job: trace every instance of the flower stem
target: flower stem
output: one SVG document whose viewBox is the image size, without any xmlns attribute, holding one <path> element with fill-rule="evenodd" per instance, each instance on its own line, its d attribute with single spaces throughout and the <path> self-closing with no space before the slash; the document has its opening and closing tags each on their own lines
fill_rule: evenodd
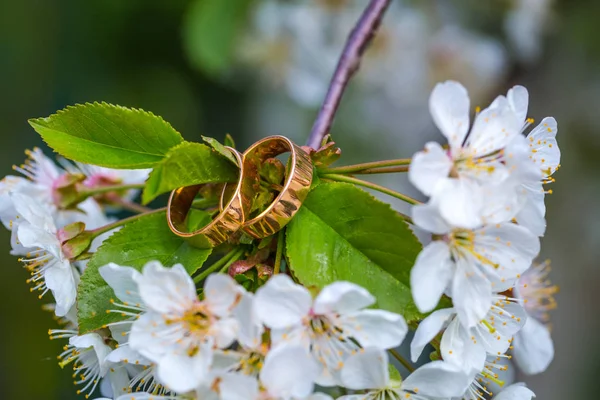
<svg viewBox="0 0 600 400">
<path fill-rule="evenodd" d="M 142 189 L 146 186 L 143 182 L 142 184 L 131 184 L 117 185 L 101 186 L 89 188 L 80 189 L 79 192 L 82 196 L 89 197 L 94 196 L 99 194 L 103 194 L 111 192 L 115 192 L 129 190 Z"/>
<path fill-rule="evenodd" d="M 148 212 L 136 215 L 123 219 L 119 220 L 107 225 L 98 228 L 91 231 L 93 238 L 110 231 L 135 221 L 143 217 L 150 215 L 155 214 L 166 211 L 166 207 L 156 209 Z"/>
<path fill-rule="evenodd" d="M 389 349 L 390 354 L 404 366 L 411 373 L 415 371 L 415 367 L 409 362 L 401 356 L 399 352 L 394 349 Z"/>
<path fill-rule="evenodd" d="M 243 247 L 239 247 L 233 249 L 230 251 L 220 259 L 208 267 L 203 270 L 200 274 L 193 278 L 194 282 L 197 284 L 201 282 L 205 279 L 212 273 L 218 270 L 224 270 L 229 267 L 232 263 L 236 261 L 244 254 L 245 250 Z"/>
<path fill-rule="evenodd" d="M 360 65 L 361 58 L 368 45 L 374 36 L 376 31 L 380 24 L 383 16 L 391 0 L 371 0 L 367 7 L 351 32 L 347 40 L 330 83 L 329 88 L 318 115 L 312 128 L 310 136 L 307 142 L 307 146 L 318 149 L 323 138 L 329 131 L 343 94 L 345 89 L 353 75 L 356 73 Z"/>
<path fill-rule="evenodd" d="M 143 206 L 133 202 L 127 201 L 123 199 L 118 198 L 120 199 L 114 198 L 116 199 L 111 199 L 111 204 L 115 206 L 120 207 L 126 210 L 136 213 L 146 213 L 154 211 L 153 209 L 146 207 Z"/>
<path fill-rule="evenodd" d="M 285 236 L 284 235 L 285 229 L 283 229 L 279 231 L 277 241 L 277 248 L 276 252 L 274 268 L 273 273 L 277 275 L 280 271 L 282 260 L 283 252 L 283 248 Z"/>
<path fill-rule="evenodd" d="M 319 171 L 324 174 L 373 174 L 380 173 L 403 172 L 407 172 L 411 159 L 395 159 L 393 160 L 385 160 L 339 167 L 320 169 Z M 395 167 L 393 168 L 385 168 L 387 167 Z"/>
<path fill-rule="evenodd" d="M 365 187 L 370 189 L 375 190 L 393 197 L 397 198 L 410 204 L 415 205 L 421 204 L 419 201 L 401 193 L 395 191 L 373 183 L 355 178 L 343 175 L 331 174 L 326 174 L 321 176 L 322 179 L 341 182 L 351 183 L 355 185 Z"/>
</svg>

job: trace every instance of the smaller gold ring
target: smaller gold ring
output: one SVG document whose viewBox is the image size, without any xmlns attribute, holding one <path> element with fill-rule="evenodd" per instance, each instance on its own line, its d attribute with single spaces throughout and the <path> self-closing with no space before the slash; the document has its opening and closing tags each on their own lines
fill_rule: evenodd
<svg viewBox="0 0 600 400">
<path fill-rule="evenodd" d="M 187 226 L 187 218 L 195 197 L 205 184 L 202 184 L 179 188 L 172 192 L 167 207 L 167 221 L 172 232 L 179 236 L 184 238 L 195 247 L 204 248 L 215 247 L 226 241 L 230 235 L 238 231 L 248 215 L 251 206 L 253 195 L 253 183 L 258 180 L 258 176 L 253 176 L 251 171 L 246 175 L 241 167 L 235 191 L 227 203 L 215 218 L 207 225 L 190 233 Z M 243 166 L 243 158 L 238 151 L 230 147 L 226 147 L 236 159 L 239 166 Z M 225 195 L 225 186 L 221 195 Z"/>
<path fill-rule="evenodd" d="M 312 182 L 313 172 L 312 163 L 307 153 L 287 138 L 282 136 L 270 136 L 257 142 L 245 151 L 243 155 L 243 173 L 259 177 L 259 166 L 266 160 L 287 152 L 291 153 L 288 163 L 287 174 L 282 190 L 272 203 L 256 217 L 242 224 L 242 230 L 252 237 L 258 239 L 270 236 L 282 229 L 292 218 L 301 206 L 309 191 Z"/>
</svg>

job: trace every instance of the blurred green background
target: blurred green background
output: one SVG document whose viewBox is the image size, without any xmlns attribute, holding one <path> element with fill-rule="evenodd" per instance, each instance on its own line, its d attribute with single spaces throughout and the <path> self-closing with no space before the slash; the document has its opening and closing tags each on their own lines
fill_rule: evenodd
<svg viewBox="0 0 600 400">
<path fill-rule="evenodd" d="M 261 0 L 220 0 L 226 7 L 210 6 L 217 2 L 198 0 L 5 0 L 0 3 L 0 169 L 9 175 L 11 166 L 23 162 L 23 149 L 43 144 L 27 123 L 28 118 L 48 115 L 69 104 L 102 101 L 149 110 L 164 117 L 189 140 L 198 140 L 201 134 L 222 139 L 225 133 L 231 133 L 243 149 L 257 137 L 277 133 L 287 135 L 301 143 L 307 137 L 316 111 L 315 104 L 298 105 L 280 87 L 264 85 L 265 78 L 255 79 L 261 72 L 274 81 L 280 79 L 260 63 L 243 64 L 222 48 L 244 41 L 249 34 L 250 14 Z M 596 340 L 600 321 L 596 292 L 600 279 L 600 210 L 598 206 L 600 154 L 600 3 L 593 0 L 547 1 L 552 16 L 546 21 L 549 28 L 542 37 L 540 54 L 534 60 L 516 61 L 510 49 L 502 70 L 489 84 L 495 89 L 482 91 L 478 99 L 484 107 L 494 95 L 519 82 L 530 89 L 531 116 L 538 120 L 549 114 L 559 121 L 559 142 L 562 152 L 562 169 L 555 175 L 554 194 L 547 198 L 549 228 L 543 240 L 542 257 L 553 259 L 553 281 L 560 285 L 559 308 L 551 315 L 557 356 L 547 372 L 537 377 L 522 377 L 543 400 L 595 397 L 600 361 L 600 346 Z M 63 343 L 48 341 L 47 330 L 55 325 L 50 314 L 40 310 L 40 303 L 24 282 L 28 275 L 9 254 L 9 233 L 1 231 L 3 274 L 0 285 L 2 328 L 0 332 L 0 390 L 4 399 L 76 399 L 69 371 L 61 371 L 55 360 Z M 344 101 L 332 133 L 344 151 L 343 162 L 408 157 L 430 138 L 441 139 L 427 118 L 424 128 L 409 111 L 384 127 L 355 116 L 372 106 L 363 104 L 353 85 L 349 98 Z M 504 42 L 502 23 L 506 10 L 516 5 L 509 1 L 446 1 L 422 0 L 417 7 L 436 10 L 436 18 L 452 16 L 457 22 Z M 335 59 L 338 49 L 334 46 L 327 52 L 302 61 L 323 63 L 327 77 L 331 72 L 327 59 Z M 390 82 L 402 80 L 402 70 L 391 64 L 381 78 Z M 312 1 L 331 11 L 334 19 L 345 1 Z M 414 106 L 427 113 L 427 91 L 424 96 L 411 97 Z M 460 78 L 461 69 L 446 73 L 438 67 L 436 79 Z M 402 28 L 402 20 L 388 15 L 385 25 Z M 393 105 L 374 106 L 385 115 L 395 114 Z M 401 187 L 407 183 L 403 176 L 386 181 Z M 309 15 L 299 22 L 309 25 L 317 21 Z M 476 52 L 475 57 L 485 61 L 487 55 Z M 400 57 L 397 62 L 410 63 L 410 59 Z M 532 6 L 545 0 L 529 0 Z M 371 90 L 377 96 L 382 89 Z"/>
</svg>

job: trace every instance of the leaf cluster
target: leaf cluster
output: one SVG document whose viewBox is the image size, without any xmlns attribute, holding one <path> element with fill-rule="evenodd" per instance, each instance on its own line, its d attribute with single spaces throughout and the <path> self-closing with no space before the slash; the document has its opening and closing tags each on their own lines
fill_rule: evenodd
<svg viewBox="0 0 600 400">
<path fill-rule="evenodd" d="M 192 274 L 205 270 L 212 271 L 207 261 L 217 259 L 237 246 L 252 245 L 244 253 L 246 259 L 217 260 L 213 265 L 227 269 L 250 290 L 256 290 L 272 273 L 274 264 L 280 265 L 299 282 L 315 291 L 335 281 L 346 280 L 363 286 L 377 297 L 377 307 L 403 314 L 409 322 L 421 318 L 412 300 L 409 284 L 409 273 L 421 246 L 404 220 L 392 208 L 356 186 L 346 183 L 324 183 L 315 177 L 311 191 L 303 205 L 287 227 L 285 234 L 258 241 L 239 235 L 220 247 L 210 250 L 196 248 L 171 232 L 167 224 L 164 210 L 158 210 L 138 217 L 110 236 L 92 256 L 82 277 L 78 292 L 78 308 L 80 331 L 84 333 L 100 329 L 107 324 L 127 317 L 119 313 L 109 312 L 114 294 L 97 270 L 110 262 L 140 270 L 148 261 L 157 260 L 168 266 L 180 263 Z M 172 126 L 161 118 L 146 111 L 101 103 L 72 106 L 46 118 L 33 119 L 29 122 L 49 146 L 62 156 L 78 162 L 119 169 L 152 169 L 142 194 L 142 202 L 148 204 L 160 195 L 182 186 L 236 182 L 239 167 L 225 146 L 213 138 L 203 137 L 204 143 L 186 142 Z M 256 191 L 256 211 L 270 203 L 285 180 L 286 168 L 278 159 L 270 159 L 260 167 L 261 185 Z M 315 167 L 326 166 L 338 159 L 341 153 L 329 137 L 321 149 L 311 154 Z M 198 227 L 207 224 L 217 211 L 212 212 L 194 209 L 188 223 Z M 234 146 L 233 140 L 227 136 L 225 145 Z"/>
</svg>

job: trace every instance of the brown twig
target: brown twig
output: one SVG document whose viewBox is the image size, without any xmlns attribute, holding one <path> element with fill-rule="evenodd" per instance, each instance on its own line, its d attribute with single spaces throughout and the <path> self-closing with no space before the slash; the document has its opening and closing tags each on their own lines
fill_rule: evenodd
<svg viewBox="0 0 600 400">
<path fill-rule="evenodd" d="M 329 130 L 345 89 L 350 79 L 359 68 L 362 55 L 373 37 L 391 0 L 371 0 L 350 34 L 338 63 L 322 106 L 312 128 L 310 136 L 306 145 L 318 150 L 323 137 L 327 134 Z"/>
</svg>

